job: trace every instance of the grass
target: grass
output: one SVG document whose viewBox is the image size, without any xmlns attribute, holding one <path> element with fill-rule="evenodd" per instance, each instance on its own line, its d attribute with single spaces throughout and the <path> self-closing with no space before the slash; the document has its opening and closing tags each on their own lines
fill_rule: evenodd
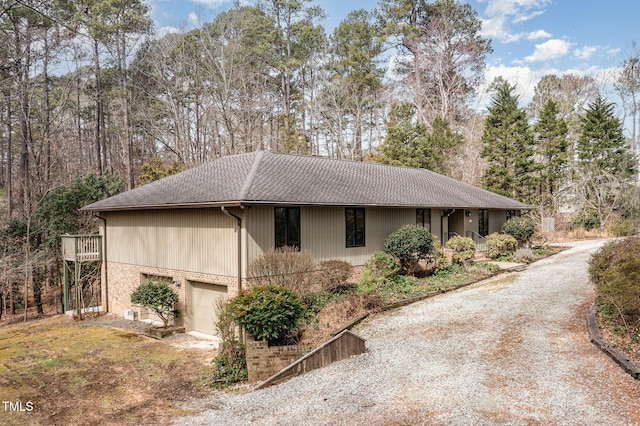
<svg viewBox="0 0 640 426">
<path fill-rule="evenodd" d="M 86 326 L 61 316 L 43 320 L 1 327 L 0 339 L 0 401 L 31 402 L 34 410 L 27 412 L 0 410 L 0 425 L 101 424 L 162 424 L 168 422 L 172 415 L 189 414 L 177 406 L 177 401 L 204 395 L 207 389 L 202 379 L 204 370 L 201 351 L 186 349 L 181 350 L 165 342 L 156 341 L 137 334 L 105 327 Z"/>
</svg>

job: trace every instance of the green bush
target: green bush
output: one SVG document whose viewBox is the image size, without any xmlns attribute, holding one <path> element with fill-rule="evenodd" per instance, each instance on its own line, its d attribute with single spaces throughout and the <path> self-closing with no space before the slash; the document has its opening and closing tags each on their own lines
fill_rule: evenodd
<svg viewBox="0 0 640 426">
<path fill-rule="evenodd" d="M 490 258 L 495 259 L 508 256 L 514 253 L 518 247 L 518 243 L 516 239 L 510 235 L 494 233 L 487 236 L 486 249 L 486 255 Z"/>
<path fill-rule="evenodd" d="M 381 252 L 377 252 L 365 263 L 365 270 L 363 276 L 363 280 L 368 281 L 378 281 L 393 280 L 399 275 L 401 268 L 400 264 L 397 258 L 389 253 Z"/>
<path fill-rule="evenodd" d="M 474 257 L 476 252 L 475 244 L 473 240 L 469 238 L 459 236 L 455 236 L 450 239 L 446 242 L 446 247 L 454 250 L 456 252 L 453 256 L 453 262 L 457 264 L 465 266 L 469 264 Z"/>
<path fill-rule="evenodd" d="M 631 238 L 629 239 L 609 242 L 593 255 L 589 263 L 589 274 L 596 288 L 596 293 L 606 301 L 614 304 L 622 316 L 640 314 L 640 238 Z"/>
<path fill-rule="evenodd" d="M 441 245 L 439 243 L 434 245 L 432 257 L 433 265 L 433 271 L 434 273 L 441 270 L 446 269 L 451 265 Z M 433 239 L 436 240 L 436 238 L 434 235 Z"/>
<path fill-rule="evenodd" d="M 166 282 L 153 280 L 147 280 L 140 285 L 131 295 L 130 299 L 132 303 L 141 305 L 154 312 L 163 322 L 164 329 L 168 326 L 169 321 L 174 318 L 178 317 L 179 313 L 175 306 L 178 300 L 178 294 Z"/>
<path fill-rule="evenodd" d="M 625 219 L 621 219 L 613 223 L 609 228 L 610 233 L 617 237 L 623 237 L 636 235 L 638 229 L 638 225 L 636 221 L 632 219 L 629 218 Z"/>
<path fill-rule="evenodd" d="M 234 321 L 252 335 L 257 340 L 265 339 L 272 345 L 278 345 L 287 339 L 293 331 L 297 329 L 305 313 L 305 308 L 298 294 L 282 286 L 264 285 L 255 287 L 248 291 L 243 291 L 236 297 L 230 300 L 229 304 Z"/>
<path fill-rule="evenodd" d="M 534 235 L 535 229 L 535 224 L 530 218 L 523 216 L 515 216 L 505 222 L 502 227 L 502 232 L 515 238 L 520 246 L 529 245 Z"/>
<path fill-rule="evenodd" d="M 573 228 L 582 228 L 588 231 L 599 228 L 601 224 L 597 211 L 592 209 L 583 209 L 573 218 Z"/>
<path fill-rule="evenodd" d="M 391 233 L 385 240 L 383 247 L 385 252 L 394 256 L 399 260 L 400 264 L 405 272 L 410 275 L 414 273 L 418 266 L 419 261 L 429 258 L 433 252 L 433 237 L 431 233 L 424 228 L 413 225 L 406 225 Z"/>
</svg>

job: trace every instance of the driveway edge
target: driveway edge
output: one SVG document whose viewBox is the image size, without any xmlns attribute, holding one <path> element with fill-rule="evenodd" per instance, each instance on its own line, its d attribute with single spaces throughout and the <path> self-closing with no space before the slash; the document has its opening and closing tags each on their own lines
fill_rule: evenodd
<svg viewBox="0 0 640 426">
<path fill-rule="evenodd" d="M 597 307 L 596 303 L 594 302 L 586 316 L 586 320 L 591 342 L 615 362 L 626 372 L 632 376 L 635 380 L 640 380 L 640 365 L 637 364 L 619 350 L 611 346 L 609 342 L 603 339 L 601 335 L 598 320 L 596 315 Z"/>
</svg>

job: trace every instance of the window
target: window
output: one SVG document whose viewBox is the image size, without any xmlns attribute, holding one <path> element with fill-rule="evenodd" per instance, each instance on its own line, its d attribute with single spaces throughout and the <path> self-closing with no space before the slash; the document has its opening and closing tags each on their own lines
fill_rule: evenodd
<svg viewBox="0 0 640 426">
<path fill-rule="evenodd" d="M 300 208 L 284 207 L 275 207 L 275 247 L 280 248 L 285 246 L 294 247 L 300 250 Z"/>
<path fill-rule="evenodd" d="M 365 246 L 365 208 L 346 208 L 345 211 L 346 235 L 346 247 L 361 247 Z"/>
<path fill-rule="evenodd" d="M 430 222 L 431 218 L 431 210 L 429 209 L 416 209 L 416 224 L 417 226 L 422 227 L 428 230 L 429 231 L 431 231 L 431 226 Z"/>
<path fill-rule="evenodd" d="M 512 219 L 511 218 L 516 216 L 516 211 L 514 210 L 506 210 L 506 220 Z"/>
<path fill-rule="evenodd" d="M 478 233 L 482 236 L 487 236 L 489 233 L 489 211 L 486 209 L 480 209 L 478 212 L 478 221 L 479 229 Z"/>
</svg>

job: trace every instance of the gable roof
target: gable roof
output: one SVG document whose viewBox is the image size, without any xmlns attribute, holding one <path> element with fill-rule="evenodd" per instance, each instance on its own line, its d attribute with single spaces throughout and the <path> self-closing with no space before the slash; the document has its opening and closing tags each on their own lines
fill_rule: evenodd
<svg viewBox="0 0 640 426">
<path fill-rule="evenodd" d="M 265 151 L 222 157 L 199 166 L 83 207 L 81 211 L 103 211 L 245 205 L 311 205 L 457 208 L 532 209 L 533 207 L 517 201 L 427 170 L 309 156 L 282 154 Z"/>
</svg>

